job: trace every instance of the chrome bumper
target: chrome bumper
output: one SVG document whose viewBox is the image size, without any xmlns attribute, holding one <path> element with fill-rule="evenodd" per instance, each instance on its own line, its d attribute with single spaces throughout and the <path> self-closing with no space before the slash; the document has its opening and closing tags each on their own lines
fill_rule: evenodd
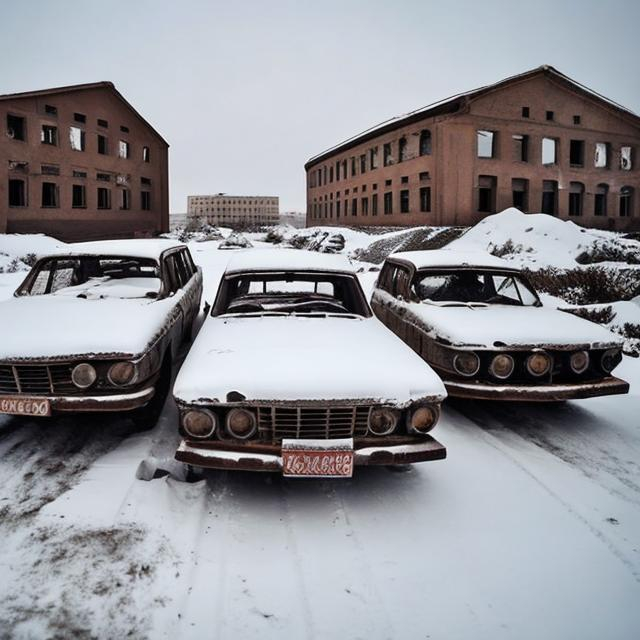
<svg viewBox="0 0 640 640">
<path fill-rule="evenodd" d="M 217 449 L 215 442 L 196 442 L 183 440 L 174 455 L 176 460 L 196 466 L 217 469 L 232 469 L 237 470 L 281 472 L 283 467 L 279 447 L 274 447 L 279 452 L 271 453 L 253 451 L 247 446 L 234 449 Z M 354 461 L 356 466 L 374 465 L 395 465 L 442 459 L 446 458 L 446 447 L 430 436 L 426 436 L 423 440 L 417 443 L 357 448 L 354 451 Z"/>
<path fill-rule="evenodd" d="M 97 412 L 126 411 L 135 409 L 144 406 L 150 401 L 154 394 L 154 387 L 150 387 L 139 391 L 127 394 L 119 394 L 99 396 L 44 396 L 50 401 L 52 412 Z"/>
<path fill-rule="evenodd" d="M 571 399 L 579 399 L 597 396 L 629 393 L 629 383 L 616 377 L 611 376 L 598 381 L 568 384 L 529 385 L 504 384 L 500 385 L 444 380 L 445 386 L 450 396 L 472 399 L 500 400 L 511 401 L 559 401 Z"/>
</svg>

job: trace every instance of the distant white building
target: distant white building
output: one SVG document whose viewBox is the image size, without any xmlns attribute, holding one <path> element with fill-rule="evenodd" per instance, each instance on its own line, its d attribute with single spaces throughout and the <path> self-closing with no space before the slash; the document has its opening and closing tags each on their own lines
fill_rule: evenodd
<svg viewBox="0 0 640 640">
<path fill-rule="evenodd" d="M 227 226 L 241 224 L 251 225 L 255 224 L 264 225 L 279 224 L 279 198 L 274 196 L 234 196 L 220 193 L 215 195 L 198 195 L 188 196 L 188 207 L 187 214 L 188 220 L 198 219 L 200 223 L 207 223 L 217 226 Z"/>
<path fill-rule="evenodd" d="M 173 230 L 180 227 L 185 227 L 187 223 L 187 213 L 171 213 L 169 219 L 170 230 Z"/>
</svg>

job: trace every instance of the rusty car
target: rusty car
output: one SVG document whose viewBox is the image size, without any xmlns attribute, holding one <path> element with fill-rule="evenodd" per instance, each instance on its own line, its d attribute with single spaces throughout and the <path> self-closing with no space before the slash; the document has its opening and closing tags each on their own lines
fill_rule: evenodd
<svg viewBox="0 0 640 640">
<path fill-rule="evenodd" d="M 352 266 L 345 257 L 291 249 L 256 249 L 236 252 L 227 265 L 211 309 L 177 377 L 173 394 L 179 409 L 179 429 L 182 439 L 175 458 L 194 467 L 280 472 L 291 477 L 349 477 L 357 465 L 398 465 L 445 458 L 446 448 L 429 434 L 438 420 L 445 389 L 435 372 L 374 317 Z"/>
<path fill-rule="evenodd" d="M 199 310 L 202 291 L 202 270 L 195 265 L 186 245 L 163 239 L 98 241 L 65 245 L 60 250 L 38 259 L 12 298 L 0 303 L 0 332 L 4 338 L 0 347 L 0 413 L 44 417 L 63 412 L 101 412 L 130 410 L 135 422 L 152 427 L 159 415 L 170 388 L 172 364 L 181 342 L 191 336 L 192 324 Z"/>
<path fill-rule="evenodd" d="M 629 392 L 629 384 L 611 374 L 621 360 L 623 341 L 604 327 L 561 310 L 544 306 L 523 272 L 501 258 L 482 252 L 464 252 L 447 248 L 390 254 L 382 267 L 371 300 L 372 308 L 379 319 L 413 349 L 440 374 L 450 396 L 479 399 L 538 401 L 558 401 Z"/>
</svg>

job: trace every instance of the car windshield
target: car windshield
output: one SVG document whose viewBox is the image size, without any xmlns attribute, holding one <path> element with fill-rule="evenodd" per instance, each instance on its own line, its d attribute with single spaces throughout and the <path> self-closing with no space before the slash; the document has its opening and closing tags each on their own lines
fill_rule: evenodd
<svg viewBox="0 0 640 640">
<path fill-rule="evenodd" d="M 484 306 L 493 305 L 540 306 L 539 298 L 523 277 L 513 273 L 467 269 L 463 270 L 448 270 L 436 272 L 417 272 L 412 288 L 414 294 L 419 301 L 445 305 L 467 304 Z"/>
<path fill-rule="evenodd" d="M 370 316 L 364 295 L 355 276 L 335 274 L 304 272 L 277 272 L 261 273 L 257 272 L 229 276 L 224 279 L 212 315 L 233 314 L 245 315 L 266 314 L 317 314 Z"/>
<path fill-rule="evenodd" d="M 19 295 L 30 296 L 50 295 L 76 297 L 89 299 L 96 298 L 156 298 L 160 292 L 161 282 L 158 263 L 152 259 L 109 256 L 76 256 L 72 257 L 53 257 L 38 263 L 18 292 Z"/>
</svg>

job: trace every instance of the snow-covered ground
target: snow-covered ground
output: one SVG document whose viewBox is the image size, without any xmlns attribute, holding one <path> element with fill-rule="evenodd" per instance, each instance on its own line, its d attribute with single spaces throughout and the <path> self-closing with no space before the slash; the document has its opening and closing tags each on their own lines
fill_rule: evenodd
<svg viewBox="0 0 640 640">
<path fill-rule="evenodd" d="M 171 460 L 177 444 L 177 411 L 170 400 L 154 430 L 138 434 L 124 417 L 67 417 L 45 422 L 0 416 L 0 638 L 405 638 L 632 639 L 640 637 L 640 358 L 626 357 L 616 373 L 631 382 L 631 394 L 548 406 L 448 400 L 434 435 L 448 447 L 448 460 L 417 465 L 402 474 L 382 468 L 359 469 L 351 481 L 291 480 L 268 474 L 209 472 L 199 482 L 184 482 L 184 470 Z M 205 299 L 212 302 L 218 280 L 232 251 L 217 250 L 218 241 L 190 242 L 190 249 L 205 275 Z M 348 253 L 381 238 L 357 231 L 342 230 Z M 0 274 L 0 296 L 9 297 L 25 271 Z M 0 249 L 12 258 L 48 249 L 7 251 L 7 237 L 0 237 Z M 369 290 L 377 274 L 364 264 L 363 285 Z M 247 234 L 255 247 L 269 247 L 260 234 Z M 509 236 L 517 246 L 532 231 Z"/>
</svg>

